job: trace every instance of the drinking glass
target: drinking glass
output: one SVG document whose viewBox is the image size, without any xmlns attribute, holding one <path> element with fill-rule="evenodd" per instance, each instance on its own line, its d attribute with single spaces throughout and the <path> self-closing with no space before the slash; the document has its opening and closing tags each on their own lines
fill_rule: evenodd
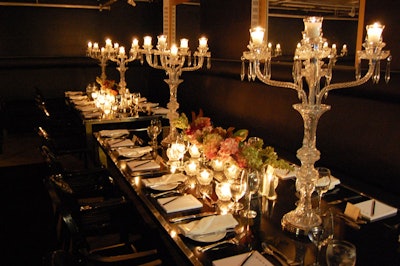
<svg viewBox="0 0 400 266">
<path fill-rule="evenodd" d="M 331 210 L 329 210 L 325 213 L 320 215 L 321 220 L 321 224 L 317 226 L 311 227 L 308 233 L 308 236 L 310 240 L 316 247 L 315 262 L 310 265 L 317 266 L 321 265 L 319 262 L 319 258 L 320 252 L 323 246 L 325 246 L 329 241 L 333 239 L 334 233 L 334 221 L 333 214 Z"/>
<path fill-rule="evenodd" d="M 230 206 L 232 210 L 236 212 L 243 209 L 244 205 L 238 201 L 245 195 L 247 188 L 247 171 L 246 169 L 242 169 L 238 177 L 234 179 L 230 179 L 229 181 L 231 185 L 230 187 L 231 191 L 232 198 L 234 201 Z"/>
<path fill-rule="evenodd" d="M 260 185 L 261 175 L 259 171 L 254 169 L 252 169 L 248 171 L 247 178 L 247 184 L 248 190 L 247 188 L 248 196 L 248 203 L 247 210 L 243 210 L 242 212 L 242 216 L 248 218 L 254 218 L 257 216 L 257 212 L 255 210 L 251 210 L 251 204 L 252 196 L 258 192 Z"/>
<path fill-rule="evenodd" d="M 152 146 L 155 151 L 158 147 L 158 143 L 157 139 L 158 135 L 162 132 L 162 125 L 161 121 L 157 119 L 152 119 L 154 120 L 151 120 L 150 124 L 147 128 L 147 133 L 151 140 L 150 143 Z"/>
<path fill-rule="evenodd" d="M 317 214 L 321 212 L 321 202 L 323 194 L 327 192 L 329 189 L 331 181 L 331 173 L 329 169 L 324 167 L 317 167 L 316 170 L 318 171 L 318 175 L 315 187 L 315 191 L 317 192 L 318 196 L 318 204 L 316 210 Z"/>
<path fill-rule="evenodd" d="M 342 240 L 333 240 L 328 244 L 326 252 L 326 261 L 328 266 L 354 266 L 356 262 L 356 248 L 352 243 Z"/>
</svg>

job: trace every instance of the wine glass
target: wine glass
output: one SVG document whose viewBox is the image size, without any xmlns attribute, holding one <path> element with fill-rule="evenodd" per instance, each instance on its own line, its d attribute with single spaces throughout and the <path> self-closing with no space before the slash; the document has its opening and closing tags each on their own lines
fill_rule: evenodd
<svg viewBox="0 0 400 266">
<path fill-rule="evenodd" d="M 261 178 L 260 174 L 261 175 L 259 171 L 255 169 L 252 169 L 248 171 L 247 178 L 248 203 L 247 210 L 243 210 L 242 212 L 242 216 L 248 218 L 254 218 L 257 216 L 257 212 L 253 210 L 251 210 L 251 204 L 252 196 L 258 192 L 260 186 Z"/>
<path fill-rule="evenodd" d="M 320 215 L 321 220 L 321 224 L 311 227 L 308 233 L 308 236 L 310 240 L 316 247 L 315 262 L 311 265 L 315 266 L 319 266 L 320 265 L 319 260 L 320 250 L 321 252 L 322 247 L 326 245 L 329 241 L 333 239 L 334 233 L 334 221 L 333 214 L 331 210 L 329 210 L 325 213 Z"/>
<path fill-rule="evenodd" d="M 147 128 L 147 131 L 148 135 L 151 139 L 150 143 L 152 146 L 155 151 L 158 147 L 158 144 L 157 139 L 158 135 L 162 132 L 162 125 L 161 121 L 157 119 L 153 119 L 150 124 Z"/>
<path fill-rule="evenodd" d="M 331 181 L 331 173 L 329 169 L 324 167 L 317 167 L 316 169 L 318 173 L 318 175 L 315 187 L 315 191 L 317 192 L 318 196 L 318 204 L 316 210 L 317 214 L 321 212 L 321 202 L 323 194 L 327 192 L 329 189 Z"/>
<path fill-rule="evenodd" d="M 245 195 L 247 188 L 247 171 L 246 169 L 242 169 L 238 177 L 233 179 L 230 179 L 229 181 L 231 185 L 230 186 L 232 198 L 234 201 L 230 206 L 232 210 L 236 212 L 243 209 L 244 205 L 238 201 Z"/>
<path fill-rule="evenodd" d="M 352 243 L 342 240 L 333 240 L 328 244 L 326 252 L 326 261 L 328 266 L 354 266 L 356 262 L 356 248 Z"/>
</svg>

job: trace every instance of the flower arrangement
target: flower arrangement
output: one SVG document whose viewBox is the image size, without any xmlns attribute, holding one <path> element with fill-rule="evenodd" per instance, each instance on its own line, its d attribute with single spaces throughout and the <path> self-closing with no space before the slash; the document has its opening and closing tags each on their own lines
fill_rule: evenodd
<svg viewBox="0 0 400 266">
<path fill-rule="evenodd" d="M 116 89 L 116 85 L 114 80 L 103 80 L 99 77 L 96 77 L 96 82 L 101 86 L 99 87 L 107 93 L 105 94 L 111 94 L 115 96 L 118 95 L 118 90 Z"/>
<path fill-rule="evenodd" d="M 195 144 L 201 148 L 206 158 L 210 160 L 217 158 L 228 160 L 233 159 L 241 168 L 248 168 L 261 169 L 263 166 L 270 165 L 276 168 L 288 169 L 291 167 L 288 162 L 279 158 L 273 147 L 269 146 L 263 148 L 264 143 L 262 139 L 257 138 L 258 142 L 252 143 L 246 141 L 249 133 L 247 129 L 242 129 L 236 130 L 232 127 L 225 129 L 213 126 L 210 118 L 202 116 L 204 111 L 200 110 L 198 115 L 192 112 L 192 121 L 190 122 L 185 114 L 181 113 L 178 119 L 174 121 L 175 128 L 182 130 L 184 136 L 190 143 Z"/>
</svg>

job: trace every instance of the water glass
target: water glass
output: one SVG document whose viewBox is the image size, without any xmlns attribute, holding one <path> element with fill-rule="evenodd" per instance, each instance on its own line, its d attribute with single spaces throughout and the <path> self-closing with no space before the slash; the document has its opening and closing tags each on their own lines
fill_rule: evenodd
<svg viewBox="0 0 400 266">
<path fill-rule="evenodd" d="M 354 266 L 356 262 L 356 247 L 351 243 L 347 241 L 341 240 L 333 240 L 327 245 L 326 256 L 326 261 L 328 266 Z"/>
</svg>

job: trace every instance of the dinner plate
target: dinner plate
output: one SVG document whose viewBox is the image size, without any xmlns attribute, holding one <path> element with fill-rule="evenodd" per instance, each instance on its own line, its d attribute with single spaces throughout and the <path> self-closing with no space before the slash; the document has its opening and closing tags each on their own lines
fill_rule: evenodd
<svg viewBox="0 0 400 266">
<path fill-rule="evenodd" d="M 226 236 L 226 232 L 219 232 L 214 234 L 196 235 L 188 235 L 187 237 L 193 240 L 198 242 L 202 242 L 207 243 L 214 242 L 218 241 L 222 239 Z"/>
<path fill-rule="evenodd" d="M 166 191 L 174 189 L 180 184 L 176 183 L 171 183 L 169 184 L 163 184 L 155 186 L 150 187 L 154 190 L 161 191 Z"/>
</svg>

